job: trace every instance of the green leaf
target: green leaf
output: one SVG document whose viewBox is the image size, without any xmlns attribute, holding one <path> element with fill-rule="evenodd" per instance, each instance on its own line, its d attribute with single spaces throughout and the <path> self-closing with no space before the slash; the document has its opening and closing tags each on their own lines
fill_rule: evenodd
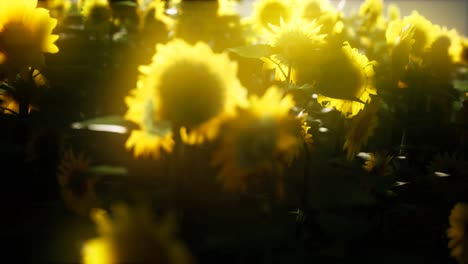
<svg viewBox="0 0 468 264">
<path fill-rule="evenodd" d="M 230 48 L 227 50 L 235 53 L 243 57 L 250 58 L 256 58 L 269 57 L 274 54 L 274 50 L 272 46 L 264 44 L 256 44 L 258 45 L 243 46 L 232 48 Z"/>
<path fill-rule="evenodd" d="M 86 129 L 98 131 L 103 131 L 119 133 L 127 133 L 127 128 L 131 124 L 121 116 L 117 116 L 113 115 L 114 116 L 107 116 L 95 118 L 73 123 L 71 126 L 74 129 Z"/>
<path fill-rule="evenodd" d="M 124 176 L 127 175 L 128 172 L 126 168 L 124 167 L 110 166 L 104 165 L 100 165 L 102 166 L 94 166 L 89 169 L 88 172 L 92 174 L 97 176 L 116 175 L 120 175 Z"/>
</svg>

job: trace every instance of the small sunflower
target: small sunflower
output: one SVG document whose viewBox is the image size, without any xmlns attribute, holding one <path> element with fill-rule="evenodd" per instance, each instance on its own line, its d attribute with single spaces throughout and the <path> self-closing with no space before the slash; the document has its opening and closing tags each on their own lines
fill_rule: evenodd
<svg viewBox="0 0 468 264">
<path fill-rule="evenodd" d="M 99 209 L 92 211 L 91 217 L 97 225 L 97 229 L 99 237 L 86 241 L 82 249 L 82 259 L 83 263 L 88 264 L 100 263 L 101 264 L 124 263 L 150 263 L 173 264 L 188 264 L 193 263 L 192 257 L 185 247 L 174 235 L 174 221 L 171 217 L 155 222 L 149 210 L 145 208 L 130 208 L 124 205 L 117 205 L 112 208 L 112 217 L 103 210 Z"/>
<path fill-rule="evenodd" d="M 393 174 L 393 168 L 391 164 L 392 159 L 393 157 L 384 153 L 371 153 L 369 159 L 370 160 L 367 160 L 363 166 L 364 170 L 365 170 L 370 173 L 374 173 L 379 176 L 389 176 Z"/>
<path fill-rule="evenodd" d="M 64 153 L 58 169 L 57 177 L 59 185 L 61 189 L 62 197 L 66 206 L 72 211 L 80 215 L 85 216 L 88 214 L 91 209 L 99 206 L 99 202 L 94 189 L 97 179 L 87 172 L 90 167 L 90 159 L 84 156 L 83 154 L 77 155 L 71 150 Z"/>
<path fill-rule="evenodd" d="M 347 153 L 347 159 L 352 160 L 357 153 L 361 150 L 361 147 L 366 145 L 369 138 L 373 135 L 374 131 L 378 124 L 377 112 L 378 112 L 380 104 L 380 100 L 375 100 L 370 103 L 357 115 L 351 119 L 351 123 L 350 128 L 347 133 L 345 138 L 346 138 L 343 148 Z"/>
<path fill-rule="evenodd" d="M 387 16 L 390 22 L 392 21 L 399 20 L 401 18 L 401 14 L 400 10 L 396 4 L 389 4 L 387 10 Z"/>
<path fill-rule="evenodd" d="M 452 63 L 458 63 L 462 62 L 463 58 L 462 59 L 463 49 L 463 38 L 455 29 L 449 30 L 447 28 L 443 27 L 440 32 L 438 38 L 444 38 L 448 39 L 450 43 L 448 49 L 448 53 L 451 59 Z"/>
<path fill-rule="evenodd" d="M 24 0 L 10 1 L 0 0 L 0 58 L 3 57 L 3 63 L 17 70 L 29 67 L 39 68 L 45 65 L 43 53 L 57 53 L 60 49 L 53 43 L 58 39 L 58 35 L 53 35 L 52 32 L 58 21 L 50 17 L 48 10 L 41 8 L 36 8 L 37 0 Z"/>
<path fill-rule="evenodd" d="M 449 218 L 449 222 L 450 226 L 447 230 L 447 237 L 449 238 L 448 247 L 451 250 L 450 255 L 456 259 L 459 264 L 464 264 L 468 263 L 468 232 L 467 228 L 468 224 L 468 204 L 464 203 L 457 203 L 453 208 L 450 214 Z"/>
<path fill-rule="evenodd" d="M 322 64 L 321 75 L 317 81 L 317 88 L 319 92 L 317 101 L 326 107 L 334 107 L 346 117 L 351 117 L 356 115 L 360 110 L 364 109 L 366 103 L 371 101 L 370 95 L 377 93 L 373 83 L 374 71 L 373 67 L 377 63 L 374 61 L 369 61 L 366 56 L 360 53 L 357 49 L 352 48 L 346 41 L 340 51 L 330 57 L 323 66 Z"/>
<path fill-rule="evenodd" d="M 302 141 L 298 135 L 301 128 L 300 120 L 289 114 L 295 103 L 290 95 L 283 97 L 281 91 L 276 87 L 270 87 L 261 98 L 254 96 L 250 97 L 249 105 L 239 111 L 238 116 L 226 122 L 226 130 L 221 138 L 220 145 L 213 155 L 212 165 L 221 167 L 218 177 L 228 191 L 246 191 L 250 182 L 269 181 L 276 182 L 278 194 L 282 195 L 281 171 L 286 163 L 291 160 L 297 153 Z M 258 178 L 265 173 L 274 173 L 277 178 L 273 179 Z"/>
<path fill-rule="evenodd" d="M 250 18 L 252 24 L 259 30 L 270 30 L 270 25 L 280 25 L 281 18 L 284 22 L 289 22 L 293 17 L 295 8 L 291 6 L 295 4 L 287 0 L 259 0 L 254 3 L 254 8 L 252 16 Z"/>
</svg>

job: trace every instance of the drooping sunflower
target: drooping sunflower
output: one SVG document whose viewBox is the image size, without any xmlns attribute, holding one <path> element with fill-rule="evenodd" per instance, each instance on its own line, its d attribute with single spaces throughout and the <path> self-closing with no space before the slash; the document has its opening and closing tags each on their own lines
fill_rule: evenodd
<svg viewBox="0 0 468 264">
<path fill-rule="evenodd" d="M 365 170 L 370 173 L 374 173 L 379 176 L 388 176 L 393 174 L 393 168 L 391 164 L 392 159 L 393 157 L 385 153 L 381 153 L 377 152 L 378 153 L 371 153 L 369 159 L 370 160 L 367 160 L 363 166 L 364 170 Z"/>
<path fill-rule="evenodd" d="M 241 85 L 237 77 L 237 64 L 229 59 L 227 54 L 215 54 L 207 44 L 201 42 L 191 45 L 178 38 L 165 45 L 157 45 L 156 52 L 150 65 L 140 67 L 141 75 L 136 88 L 126 100 L 129 109 L 124 117 L 140 125 L 141 131 L 133 131 L 131 137 L 127 142 L 127 148 L 135 147 L 135 153 L 160 153 L 153 148 L 158 145 L 168 151 L 172 148 L 173 143 L 166 143 L 172 138 L 167 129 L 163 134 L 157 132 L 155 123 L 169 123 L 172 130 L 177 132 L 181 131 L 182 140 L 188 144 L 195 144 L 214 139 L 218 135 L 219 126 L 225 118 L 234 113 L 237 106 L 246 103 L 246 91 Z M 157 137 L 143 139 L 143 132 Z"/>
<path fill-rule="evenodd" d="M 17 70 L 28 67 L 39 68 L 45 65 L 43 53 L 57 53 L 60 49 L 53 43 L 58 39 L 58 35 L 53 35 L 52 32 L 58 21 L 50 17 L 48 10 L 41 8 L 36 8 L 37 4 L 37 0 L 20 0 L 14 1 L 0 0 L 0 58 L 3 57 L 3 63 Z"/>
<path fill-rule="evenodd" d="M 103 210 L 99 209 L 93 210 L 91 216 L 96 224 L 99 237 L 86 241 L 82 249 L 82 259 L 83 263 L 87 264 L 138 263 L 184 264 L 194 263 L 192 257 L 183 244 L 174 235 L 174 221 L 171 217 L 155 222 L 152 215 L 148 209 L 141 207 L 133 208 L 120 204 L 112 207 L 112 217 Z"/>
<path fill-rule="evenodd" d="M 347 153 L 347 159 L 352 160 L 355 156 L 361 149 L 361 147 L 366 145 L 369 138 L 373 135 L 374 131 L 378 124 L 378 120 L 377 113 L 379 109 L 380 105 L 380 100 L 377 99 L 370 103 L 361 111 L 356 116 L 351 119 L 350 127 L 345 137 L 346 139 L 343 148 Z"/>
<path fill-rule="evenodd" d="M 357 49 L 352 48 L 346 41 L 342 48 L 328 59 L 321 67 L 321 75 L 317 81 L 317 88 L 319 93 L 317 101 L 326 107 L 334 107 L 346 117 L 352 117 L 365 107 L 365 104 L 371 101 L 371 94 L 378 94 L 374 85 L 374 71 L 373 67 L 377 63 L 374 61 L 369 61 L 365 55 L 360 53 Z"/>
<path fill-rule="evenodd" d="M 249 19 L 255 28 L 259 30 L 270 30 L 269 24 L 276 25 L 280 25 L 281 18 L 284 22 L 289 22 L 293 18 L 295 10 L 294 4 L 292 1 L 284 0 L 259 0 L 254 3 L 253 12 L 252 16 Z"/>
<path fill-rule="evenodd" d="M 95 192 L 95 185 L 98 178 L 89 174 L 88 170 L 90 167 L 90 159 L 82 154 L 77 155 L 71 150 L 64 153 L 58 169 L 57 178 L 61 191 L 62 197 L 67 208 L 76 213 L 82 216 L 87 216 L 90 210 L 99 206 L 99 200 Z"/>
<path fill-rule="evenodd" d="M 300 137 L 301 121 L 290 114 L 291 108 L 295 105 L 291 95 L 282 96 L 281 90 L 273 86 L 268 89 L 262 97 L 251 96 L 247 107 L 240 109 L 237 116 L 226 122 L 226 129 L 221 138 L 219 148 L 214 152 L 212 164 L 220 168 L 218 178 L 227 190 L 236 191 L 246 191 L 250 183 L 256 183 L 265 181 L 276 183 L 278 194 L 282 194 L 281 172 L 285 165 L 297 153 L 302 141 Z M 267 173 L 273 174 L 271 178 L 262 177 Z"/>
<path fill-rule="evenodd" d="M 459 63 L 463 60 L 462 56 L 463 52 L 463 37 L 458 33 L 456 29 L 452 29 L 450 30 L 445 27 L 442 27 L 439 34 L 437 38 L 444 38 L 448 39 L 450 43 L 448 49 L 448 53 L 451 59 L 452 63 Z"/>
<path fill-rule="evenodd" d="M 457 203 L 453 208 L 450 214 L 449 218 L 449 222 L 450 226 L 447 230 L 447 237 L 449 238 L 448 247 L 451 250 L 450 255 L 456 259 L 459 264 L 464 264 L 468 263 L 468 232 L 467 228 L 468 224 L 468 204 L 464 203 Z"/>
</svg>

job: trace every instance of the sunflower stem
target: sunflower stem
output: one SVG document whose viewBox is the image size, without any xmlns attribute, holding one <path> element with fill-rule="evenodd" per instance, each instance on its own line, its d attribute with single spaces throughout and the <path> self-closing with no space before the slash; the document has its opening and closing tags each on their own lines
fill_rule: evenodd
<svg viewBox="0 0 468 264">
<path fill-rule="evenodd" d="M 169 171 L 169 176 L 168 183 L 169 181 L 170 199 L 170 204 L 175 211 L 178 212 L 180 208 L 180 203 L 179 196 L 181 192 L 181 188 L 183 185 L 183 170 L 181 170 L 183 162 L 182 161 L 183 153 L 183 149 L 184 145 L 181 139 L 180 132 L 180 127 L 176 126 L 173 132 L 174 134 L 174 149 L 171 158 L 170 166 Z"/>
<path fill-rule="evenodd" d="M 268 59 L 276 65 L 279 69 L 283 75 L 285 79 L 288 79 L 288 76 L 279 63 L 268 57 L 267 59 Z"/>
</svg>

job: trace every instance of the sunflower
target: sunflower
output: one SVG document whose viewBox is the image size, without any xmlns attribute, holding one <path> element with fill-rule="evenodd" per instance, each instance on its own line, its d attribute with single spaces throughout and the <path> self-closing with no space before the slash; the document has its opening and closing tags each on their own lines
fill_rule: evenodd
<svg viewBox="0 0 468 264">
<path fill-rule="evenodd" d="M 360 17 L 364 20 L 363 22 L 363 26 L 367 29 L 383 26 L 384 22 L 384 19 L 382 15 L 384 6 L 383 1 L 384 0 L 365 0 L 361 5 L 359 9 L 359 17 Z"/>
<path fill-rule="evenodd" d="M 91 217 L 97 225 L 97 229 L 99 237 L 86 241 L 82 249 L 82 257 L 83 263 L 88 264 L 100 263 L 101 264 L 124 263 L 150 263 L 173 264 L 186 264 L 193 263 L 192 257 L 182 243 L 174 237 L 174 221 L 170 216 L 155 223 L 149 210 L 145 208 L 130 208 L 124 205 L 118 205 L 112 207 L 112 217 L 108 215 L 103 209 L 97 209 L 92 212 Z"/>
<path fill-rule="evenodd" d="M 401 12 L 397 5 L 395 4 L 389 4 L 387 8 L 387 16 L 390 22 L 392 21 L 399 20 L 401 17 Z"/>
<path fill-rule="evenodd" d="M 413 11 L 409 16 L 405 16 L 402 20 L 403 26 L 410 25 L 414 28 L 414 33 L 413 37 L 414 39 L 414 43 L 412 49 L 412 53 L 417 56 L 421 56 L 423 54 L 429 49 L 436 38 L 440 28 L 434 25 L 428 20 L 424 16 L 420 15 L 417 11 Z"/>
<path fill-rule="evenodd" d="M 310 22 L 300 19 L 292 19 L 289 23 L 285 23 L 282 19 L 279 26 L 270 25 L 272 32 L 266 32 L 266 34 L 269 44 L 274 47 L 277 54 L 273 57 L 281 63 L 287 65 L 293 65 L 304 60 L 309 57 L 311 53 L 318 49 L 321 45 L 325 44 L 325 40 L 326 35 L 322 34 L 319 34 L 320 30 L 320 26 L 316 25 L 315 21 Z"/>
<path fill-rule="evenodd" d="M 351 119 L 351 123 L 350 128 L 347 133 L 345 137 L 346 139 L 344 144 L 343 149 L 347 151 L 347 159 L 352 160 L 356 154 L 360 151 L 362 146 L 367 144 L 367 140 L 373 135 L 374 131 L 378 124 L 377 112 L 379 111 L 380 101 L 376 99 L 365 107 L 361 112 Z"/>
<path fill-rule="evenodd" d="M 282 184 L 280 179 L 283 166 L 291 160 L 301 146 L 301 140 L 299 136 L 301 128 L 301 121 L 288 113 L 295 105 L 291 95 L 282 96 L 282 92 L 275 86 L 269 88 L 261 98 L 251 96 L 247 107 L 240 109 L 237 117 L 233 118 L 226 123 L 226 129 L 221 139 L 219 147 L 213 154 L 212 164 L 221 168 L 218 178 L 227 190 L 236 191 L 246 191 L 250 181 L 256 182 L 267 181 L 276 181 L 278 194 L 282 195 Z M 277 177 L 274 179 L 258 178 L 265 173 L 272 173 Z"/>
<path fill-rule="evenodd" d="M 6 64 L 16 70 L 28 67 L 39 68 L 45 65 L 43 53 L 58 53 L 58 47 L 53 43 L 58 39 L 58 35 L 51 34 L 58 21 L 50 17 L 48 10 L 41 8 L 36 8 L 37 0 L 22 0 L 12 1 L 0 0 L 0 58 L 3 57 L 3 63 Z"/>
<path fill-rule="evenodd" d="M 351 48 L 349 44 L 345 42 L 341 50 L 330 57 L 322 67 L 321 71 L 321 75 L 317 81 L 317 89 L 319 93 L 317 101 L 326 107 L 334 107 L 346 117 L 351 117 L 356 115 L 360 110 L 364 109 L 366 103 L 371 101 L 370 95 L 377 93 L 373 82 L 374 72 L 373 67 L 377 63 L 374 61 L 369 61 L 366 56 L 362 54 L 355 48 Z"/>
<path fill-rule="evenodd" d="M 455 29 L 449 30 L 447 28 L 443 27 L 440 32 L 438 38 L 444 38 L 448 39 L 450 43 L 448 49 L 448 53 L 451 59 L 452 64 L 453 63 L 458 63 L 462 62 L 463 58 L 462 59 L 463 49 L 463 38 Z"/>
<path fill-rule="evenodd" d="M 447 230 L 447 236 L 449 239 L 448 246 L 451 250 L 450 255 L 456 259 L 459 264 L 464 264 L 468 263 L 468 233 L 466 229 L 468 225 L 468 204 L 464 203 L 457 203 L 453 208 L 449 217 L 449 222 L 450 226 Z"/>
<path fill-rule="evenodd" d="M 371 153 L 369 159 L 370 160 L 367 160 L 363 166 L 364 170 L 365 170 L 370 173 L 374 173 L 379 176 L 388 176 L 393 174 L 393 167 L 391 166 L 391 162 L 393 157 L 388 155 L 385 153 Z"/>
<path fill-rule="evenodd" d="M 71 150 L 64 153 L 58 169 L 57 177 L 59 185 L 61 188 L 62 197 L 67 208 L 76 213 L 83 216 L 87 216 L 87 215 L 91 209 L 99 206 L 99 202 L 94 189 L 97 179 L 88 173 L 88 169 L 90 168 L 90 159 L 84 156 L 83 154 L 77 155 Z"/>
<path fill-rule="evenodd" d="M 181 40 L 175 40 L 167 45 L 159 45 L 152 64 L 144 70 L 149 77 L 145 86 L 153 88 L 158 118 L 169 121 L 176 128 L 185 128 L 189 135 L 197 135 L 206 139 L 211 140 L 216 137 L 220 123 L 225 116 L 233 113 L 238 104 L 245 104 L 246 90 L 242 87 L 237 77 L 237 64 L 229 59 L 228 54 L 215 54 L 206 43 L 199 42 L 194 45 L 190 45 Z M 193 142 L 185 142 L 190 144 Z"/>
<path fill-rule="evenodd" d="M 279 26 L 282 18 L 284 22 L 289 22 L 293 18 L 295 10 L 294 5 L 291 1 L 285 0 L 259 0 L 254 3 L 253 15 L 249 19 L 255 28 L 260 31 L 265 30 L 270 30 L 270 24 Z"/>
</svg>

